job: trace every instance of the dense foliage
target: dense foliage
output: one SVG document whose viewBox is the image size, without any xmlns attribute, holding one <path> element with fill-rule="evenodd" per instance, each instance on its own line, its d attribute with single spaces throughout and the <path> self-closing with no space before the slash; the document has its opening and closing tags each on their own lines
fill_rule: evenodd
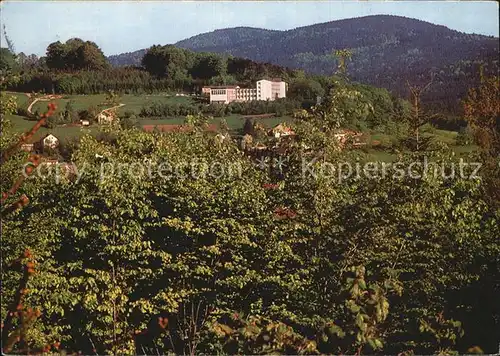
<svg viewBox="0 0 500 356">
<path fill-rule="evenodd" d="M 364 120 L 378 121 L 374 101 L 384 98 L 362 88 L 333 81 L 320 104 L 300 114 L 294 127 L 297 138 L 283 143 L 286 152 L 280 167 L 255 162 L 232 141 L 205 131 L 206 116 L 186 116 L 191 130 L 166 134 L 111 127 L 102 132 L 101 139 L 85 134 L 71 158 L 78 170 L 70 180 L 64 176 L 27 179 L 16 194 L 26 194 L 31 200 L 28 206 L 2 218 L 3 298 L 1 313 L 3 319 L 23 275 L 14 262 L 27 248 L 37 272 L 29 278 L 22 308 L 36 308 L 41 314 L 24 332 L 20 347 L 91 354 L 270 354 L 364 354 L 497 352 L 500 330 L 498 302 L 500 211 L 490 200 L 481 179 L 471 177 L 473 166 L 465 167 L 462 175 L 450 175 L 450 168 L 460 162 L 445 145 L 436 149 L 402 153 L 397 163 L 404 167 L 432 160 L 444 174 L 429 174 L 419 177 L 398 173 L 394 165 L 383 174 L 346 175 L 330 168 L 338 162 L 355 167 L 362 159 L 356 151 L 341 151 L 333 136 L 337 129 Z M 471 99 L 470 115 L 486 117 L 485 106 Z M 2 166 L 2 173 L 15 180 L 15 165 Z"/>
<path fill-rule="evenodd" d="M 14 85 L 7 86 L 9 89 L 26 92 L 39 92 L 69 94 L 90 94 L 105 93 L 111 90 L 126 93 L 136 93 L 163 92 L 173 90 L 176 83 L 166 78 L 158 78 L 143 70 L 131 68 L 118 68 L 109 70 L 93 71 L 58 72 L 43 70 L 39 70 L 22 73 Z"/>
<path fill-rule="evenodd" d="M 16 58 L 14 54 L 7 48 L 0 48 L 0 71 L 4 72 L 12 70 L 16 68 L 17 67 Z"/>
<path fill-rule="evenodd" d="M 88 41 L 84 41 L 78 38 L 73 38 L 64 43 L 58 42 L 51 43 L 47 48 L 46 64 L 50 69 L 69 70 L 97 70 L 106 68 L 108 65 L 106 58 L 101 50 L 94 42 Z"/>
<path fill-rule="evenodd" d="M 464 100 L 465 112 L 466 116 L 478 144 L 482 148 L 481 152 L 485 168 L 488 172 L 487 178 L 485 180 L 489 190 L 490 200 L 495 204 L 500 205 L 500 166 L 499 162 L 500 152 L 500 82 L 498 76 L 486 77 L 481 73 L 481 85 L 477 88 L 470 89 L 468 97 Z"/>
</svg>

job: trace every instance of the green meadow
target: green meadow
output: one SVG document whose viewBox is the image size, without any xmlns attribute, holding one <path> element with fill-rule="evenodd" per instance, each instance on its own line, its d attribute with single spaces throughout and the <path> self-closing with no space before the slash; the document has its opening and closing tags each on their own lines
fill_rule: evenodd
<svg viewBox="0 0 500 356">
<path fill-rule="evenodd" d="M 127 94 L 120 96 L 119 102 L 125 105 L 117 109 L 119 115 L 128 111 L 138 115 L 143 107 L 156 102 L 186 104 L 192 103 L 193 99 L 188 96 L 178 96 L 165 93 L 150 95 L 137 95 Z M 392 148 L 392 144 L 396 139 L 390 135 L 373 132 L 368 134 L 368 145 L 363 147 L 360 152 L 364 160 L 373 160 L 390 162 L 398 159 L 398 149 Z M 63 109 L 70 101 L 76 110 L 83 110 L 92 107 L 103 110 L 111 106 L 106 103 L 106 95 L 102 94 L 95 95 L 64 95 L 58 99 L 54 100 L 57 106 L 56 114 Z M 465 156 L 476 150 L 476 146 L 472 145 L 461 146 L 457 144 L 457 132 L 436 129 L 426 124 L 421 130 L 422 137 L 431 137 L 436 141 L 440 141 L 450 146 L 456 154 Z M 86 133 L 95 134 L 100 131 L 99 126 L 95 124 L 89 127 L 69 126 L 59 126 L 51 129 L 42 128 L 35 134 L 34 141 L 50 133 L 63 140 L 74 137 L 78 137 Z M 219 126 L 224 120 L 228 127 L 235 133 L 242 129 L 246 118 L 241 115 L 232 115 L 221 118 L 213 118 L 211 122 Z M 138 126 L 151 125 L 182 124 L 186 120 L 183 116 L 164 118 L 138 118 Z M 36 122 L 32 119 L 17 115 L 11 115 L 10 117 L 14 130 L 20 133 L 30 130 Z M 292 118 L 288 116 L 283 117 L 261 118 L 254 118 L 254 121 L 269 129 L 282 122 L 293 122 Z M 29 99 L 25 93 L 7 92 L 16 97 L 19 108 L 27 108 Z M 33 106 L 32 111 L 42 113 L 46 111 L 47 101 L 39 101 Z"/>
</svg>

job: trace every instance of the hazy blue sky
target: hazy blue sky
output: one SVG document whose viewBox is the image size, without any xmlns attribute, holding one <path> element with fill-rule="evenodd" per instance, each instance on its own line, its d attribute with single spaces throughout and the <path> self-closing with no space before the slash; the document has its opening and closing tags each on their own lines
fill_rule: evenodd
<svg viewBox="0 0 500 356">
<path fill-rule="evenodd" d="M 211 31 L 215 29 L 239 26 L 249 26 L 283 30 L 316 23 L 375 14 L 391 14 L 415 18 L 442 25 L 463 32 L 499 36 L 498 3 L 494 1 L 485 2 L 475 1 L 384 1 L 356 1 L 258 2 L 212 2 L 208 1 L 188 2 L 151 1 L 147 2 L 117 1 L 112 2 L 96 1 L 91 2 L 39 1 L 1 1 L 1 23 L 6 25 L 8 36 L 14 41 L 17 52 L 33 53 L 43 55 L 48 44 L 57 40 L 64 41 L 73 37 L 78 37 L 96 42 L 103 50 L 106 55 L 132 51 L 156 44 L 169 44 L 200 33 Z M 2 34 L 2 48 L 6 44 Z"/>
</svg>

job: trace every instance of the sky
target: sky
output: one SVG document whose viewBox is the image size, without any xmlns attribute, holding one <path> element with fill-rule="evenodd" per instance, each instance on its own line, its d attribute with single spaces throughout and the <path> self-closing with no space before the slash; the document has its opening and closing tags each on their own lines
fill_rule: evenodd
<svg viewBox="0 0 500 356">
<path fill-rule="evenodd" d="M 312 1 L 267 1 L 263 2 L 243 1 L 85 1 L 21 1 L 8 0 L 0 2 L 1 24 L 5 25 L 8 37 L 14 42 L 16 52 L 33 53 L 39 56 L 44 55 L 48 44 L 57 41 L 63 42 L 71 38 L 77 37 L 96 42 L 107 56 L 149 47 L 154 44 L 170 44 L 195 35 L 217 29 L 241 26 L 248 26 L 279 30 L 285 30 L 327 21 L 379 14 L 399 15 L 418 19 L 445 26 L 463 32 L 499 36 L 498 2 L 494 1 Z M 7 47 L 2 31 L 1 46 Z"/>
</svg>

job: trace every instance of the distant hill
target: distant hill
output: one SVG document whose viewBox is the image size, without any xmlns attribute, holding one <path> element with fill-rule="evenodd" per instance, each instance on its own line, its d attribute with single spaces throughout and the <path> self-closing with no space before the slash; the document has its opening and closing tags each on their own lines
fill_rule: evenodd
<svg viewBox="0 0 500 356">
<path fill-rule="evenodd" d="M 219 30 L 195 36 L 174 44 L 180 47 L 197 51 L 225 53 L 262 62 L 268 62 L 293 68 L 300 68 L 312 73 L 330 75 L 336 70 L 337 60 L 333 54 L 336 49 L 349 49 L 354 53 L 348 68 L 349 75 L 354 80 L 388 89 L 402 96 L 408 97 L 406 81 L 415 84 L 421 84 L 430 80 L 431 72 L 436 74 L 435 80 L 426 96 L 426 101 L 441 110 L 457 112 L 459 108 L 459 99 L 465 96 L 469 87 L 476 84 L 480 65 L 485 66 L 486 71 L 496 72 L 498 67 L 498 57 L 499 45 L 498 38 L 458 32 L 447 27 L 405 17 L 382 15 L 376 15 L 335 21 L 307 26 L 285 31 L 275 31 L 243 27 Z M 132 52 L 130 64 L 138 64 L 135 60 L 138 52 Z M 116 60 L 109 58 L 114 65 Z M 121 62 L 127 62 L 122 57 Z"/>
<path fill-rule="evenodd" d="M 109 62 L 115 67 L 124 66 L 141 66 L 141 61 L 147 50 L 148 49 L 143 49 L 132 52 L 128 52 L 116 55 L 112 55 L 108 57 Z"/>
<path fill-rule="evenodd" d="M 213 48 L 230 48 L 243 41 L 257 41 L 268 40 L 274 35 L 282 33 L 282 31 L 261 29 L 260 28 L 244 27 L 235 27 L 237 28 L 226 29 L 222 29 L 194 36 L 182 41 L 177 42 L 176 45 L 182 48 L 191 49 L 199 51 L 212 51 Z"/>
<path fill-rule="evenodd" d="M 186 40 L 176 43 L 176 46 L 189 49 L 192 46 L 196 47 L 196 51 L 209 51 L 204 48 L 211 48 L 223 46 L 233 46 L 231 45 L 242 41 L 253 40 L 259 38 L 263 39 L 268 37 L 273 34 L 280 32 L 278 31 L 247 27 L 235 27 L 237 28 L 217 30 L 207 33 L 194 36 Z M 113 66 L 128 66 L 126 65 L 140 66 L 142 58 L 146 52 L 147 49 L 142 49 L 140 50 L 109 56 L 108 59 Z"/>
</svg>

